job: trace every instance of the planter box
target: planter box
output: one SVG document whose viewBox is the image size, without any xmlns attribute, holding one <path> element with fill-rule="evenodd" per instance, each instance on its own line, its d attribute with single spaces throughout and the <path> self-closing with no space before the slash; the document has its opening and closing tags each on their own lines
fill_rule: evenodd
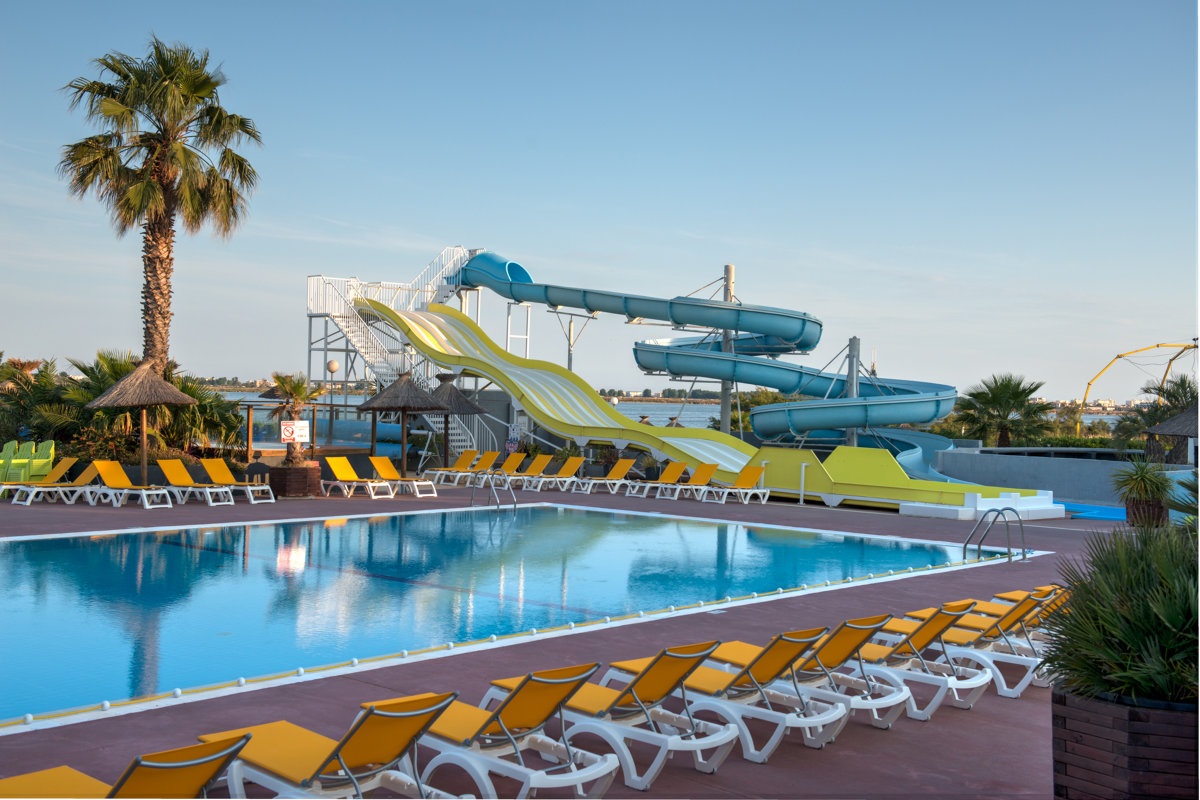
<svg viewBox="0 0 1200 800">
<path fill-rule="evenodd" d="M 1085 698 L 1055 688 L 1052 694 L 1054 778 L 1056 798 L 1127 798 L 1136 797 L 1197 798 L 1197 705 L 1147 701 L 1135 706 L 1128 698 Z"/>
<path fill-rule="evenodd" d="M 294 467 L 276 466 L 270 467 L 269 481 L 272 491 L 276 497 L 315 497 L 321 495 L 321 470 L 318 464 Z"/>
</svg>

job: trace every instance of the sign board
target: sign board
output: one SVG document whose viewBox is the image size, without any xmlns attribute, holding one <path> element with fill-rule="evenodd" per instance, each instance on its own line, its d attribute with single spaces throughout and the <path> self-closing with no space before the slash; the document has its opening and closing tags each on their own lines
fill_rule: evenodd
<svg viewBox="0 0 1200 800">
<path fill-rule="evenodd" d="M 296 421 L 281 421 L 280 425 L 281 437 L 281 443 L 308 443 L 310 439 L 309 421 L 303 420 Z"/>
<path fill-rule="evenodd" d="M 516 452 L 519 446 L 519 440 L 515 438 L 510 438 L 505 441 L 505 450 L 506 454 L 511 454 Z"/>
</svg>

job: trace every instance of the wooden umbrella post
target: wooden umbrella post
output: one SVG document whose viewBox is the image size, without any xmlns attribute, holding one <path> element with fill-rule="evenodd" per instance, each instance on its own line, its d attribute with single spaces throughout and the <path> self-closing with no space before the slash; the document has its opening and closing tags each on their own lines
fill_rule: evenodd
<svg viewBox="0 0 1200 800">
<path fill-rule="evenodd" d="M 370 455 L 375 457 L 377 446 L 377 412 L 373 410 L 371 412 L 371 438 Z"/>
<path fill-rule="evenodd" d="M 402 478 L 406 478 L 407 452 L 407 411 L 401 409 L 401 422 L 402 426 L 401 435 L 401 454 L 400 473 Z"/>
<path fill-rule="evenodd" d="M 448 426 L 449 414 L 445 414 L 443 417 L 443 437 L 442 460 L 442 466 L 448 468 L 450 464 L 449 457 L 449 447 Z"/>
<path fill-rule="evenodd" d="M 148 486 L 148 466 L 147 443 L 147 412 L 144 405 L 140 410 L 141 434 L 141 486 Z"/>
</svg>

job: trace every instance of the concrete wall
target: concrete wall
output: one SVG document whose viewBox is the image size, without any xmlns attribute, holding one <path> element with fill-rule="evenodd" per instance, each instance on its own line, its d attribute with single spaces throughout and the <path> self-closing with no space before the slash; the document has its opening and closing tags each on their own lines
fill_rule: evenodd
<svg viewBox="0 0 1200 800">
<path fill-rule="evenodd" d="M 996 454 L 967 450 L 949 450 L 938 452 L 935 467 L 942 474 L 958 479 L 986 485 L 1028 489 L 1047 489 L 1054 492 L 1054 500 L 1117 506 L 1122 505 L 1112 488 L 1111 477 L 1113 471 L 1123 466 L 1125 462 L 1117 461 Z"/>
</svg>

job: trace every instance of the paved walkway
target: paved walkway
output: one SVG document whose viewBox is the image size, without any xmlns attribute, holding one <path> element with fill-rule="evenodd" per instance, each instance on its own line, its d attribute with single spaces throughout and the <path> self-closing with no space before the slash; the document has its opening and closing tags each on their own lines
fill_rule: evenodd
<svg viewBox="0 0 1200 800">
<path fill-rule="evenodd" d="M 105 781 L 114 780 L 133 755 L 192 743 L 196 734 L 285 718 L 333 737 L 342 734 L 360 702 L 422 691 L 460 690 L 460 700 L 478 701 L 492 678 L 587 661 L 605 662 L 651 654 L 661 646 L 713 639 L 763 641 L 781 630 L 837 623 L 846 618 L 884 612 L 897 613 L 963 597 L 989 598 L 994 592 L 1040 585 L 1056 580 L 1059 558 L 1078 556 L 1088 531 L 1111 529 L 1112 524 L 1078 519 L 1026 523 L 1027 546 L 1056 555 L 783 598 L 761 603 L 584 632 L 275 687 L 49 729 L 0 736 L 0 777 L 67 763 Z M 969 711 L 945 707 L 926 723 L 903 718 L 885 732 L 855 718 L 833 744 L 818 752 L 786 741 L 766 765 L 747 763 L 735 752 L 715 776 L 699 774 L 682 757 L 673 760 L 647 794 L 631 792 L 618 781 L 608 796 L 689 797 L 903 798 L 908 797 L 1048 798 L 1053 794 L 1049 690 L 1030 688 L 1019 700 L 1000 698 L 991 690 Z M 0 506 L 0 537 L 358 515 L 432 508 L 463 508 L 469 504 L 470 490 L 446 490 L 435 500 L 316 499 L 216 508 L 195 505 L 159 510 L 58 505 Z M 973 523 L 901 517 L 895 513 L 779 503 L 743 506 L 629 499 L 623 497 L 520 493 L 521 502 L 550 502 L 916 538 L 961 543 Z M 471 792 L 471 785 L 446 771 L 452 789 Z"/>
</svg>

